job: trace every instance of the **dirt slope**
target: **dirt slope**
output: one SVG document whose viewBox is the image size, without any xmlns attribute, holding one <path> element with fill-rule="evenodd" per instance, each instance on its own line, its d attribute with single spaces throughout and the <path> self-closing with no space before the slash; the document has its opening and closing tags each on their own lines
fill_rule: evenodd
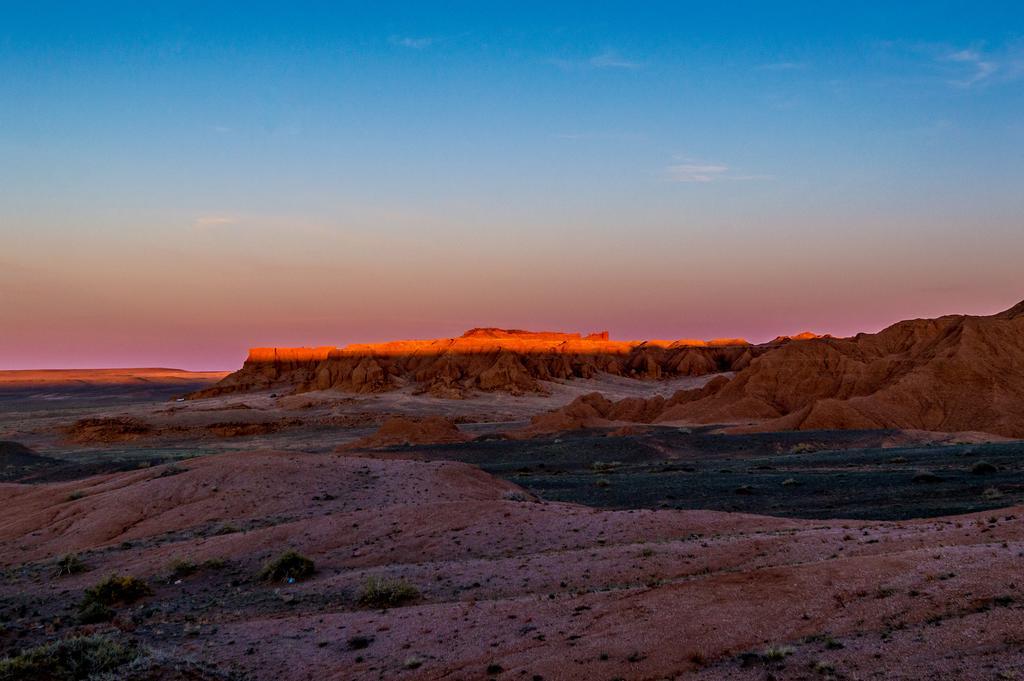
<svg viewBox="0 0 1024 681">
<path fill-rule="evenodd" d="M 0 525 L 0 563 L 9 569 L 0 593 L 7 619 L 0 641 L 2 652 L 77 632 L 119 630 L 170 660 L 197 659 L 252 679 L 524 679 L 799 678 L 865 678 L 881 670 L 889 679 L 976 679 L 981 668 L 992 678 L 1021 667 L 1024 600 L 1018 566 L 1024 546 L 1024 508 L 973 516 L 905 522 L 803 521 L 698 511 L 600 511 L 568 504 L 531 502 L 514 487 L 466 465 L 253 451 L 189 461 L 178 471 L 164 467 L 45 486 L 0 485 L 7 511 Z M 84 589 L 113 571 L 145 578 L 156 592 L 133 606 L 120 606 L 110 624 L 77 625 L 67 611 Z M 255 578 L 261 564 L 290 547 L 315 560 L 316 574 L 295 584 L 268 584 Z M 369 577 L 406 580 L 419 594 L 385 611 L 359 603 L 359 593 Z M 54 577 L 53 560 L 67 551 L 77 551 L 88 571 L 67 577 Z M 200 567 L 183 577 L 170 572 L 171 562 L 185 558 Z"/>
<path fill-rule="evenodd" d="M 17 442 L 11 441 L 0 441 L 0 480 L 12 480 L 21 479 L 26 475 L 34 471 L 59 463 L 54 459 L 40 455 L 33 450 Z"/>
</svg>

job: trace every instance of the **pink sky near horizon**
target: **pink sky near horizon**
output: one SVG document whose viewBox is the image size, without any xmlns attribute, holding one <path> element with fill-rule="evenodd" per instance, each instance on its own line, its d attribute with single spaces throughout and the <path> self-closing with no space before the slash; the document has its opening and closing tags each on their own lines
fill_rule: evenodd
<svg viewBox="0 0 1024 681">
<path fill-rule="evenodd" d="M 261 314 L 258 305 L 242 305 L 234 314 L 220 315 L 210 306 L 191 314 L 161 314 L 159 308 L 120 314 L 116 305 L 75 314 L 63 311 L 37 324 L 6 333 L 0 339 L 0 369 L 166 367 L 194 370 L 232 370 L 240 367 L 249 346 L 319 346 L 418 338 L 452 337 L 476 326 L 586 332 L 608 330 L 614 340 L 741 337 L 757 343 L 806 330 L 844 337 L 861 331 L 875 332 L 899 320 L 956 313 L 992 314 L 1020 302 L 1010 294 L 977 292 L 973 295 L 952 293 L 941 299 L 899 294 L 871 303 L 848 298 L 837 306 L 817 299 L 806 302 L 780 300 L 781 295 L 752 295 L 742 298 L 723 298 L 672 310 L 670 301 L 659 299 L 628 307 L 620 300 L 608 306 L 593 300 L 581 305 L 531 310 L 522 305 L 508 304 L 504 315 L 468 301 L 439 308 L 421 299 L 410 300 L 404 307 L 392 303 L 386 306 L 392 313 L 353 310 L 342 302 L 326 309 L 308 303 L 275 304 Z"/>
<path fill-rule="evenodd" d="M 1019 233 L 1000 242 L 964 241 L 956 231 L 938 232 L 923 246 L 912 235 L 879 225 L 852 231 L 840 224 L 828 232 L 792 225 L 756 232 L 707 229 L 665 235 L 659 244 L 622 247 L 607 234 L 589 240 L 586 228 L 555 226 L 542 241 L 519 239 L 512 225 L 496 224 L 486 234 L 453 220 L 423 232 L 389 233 L 373 223 L 335 227 L 290 220 L 288 230 L 275 221 L 245 219 L 209 228 L 182 219 L 136 231 L 100 227 L 64 233 L 57 241 L 29 228 L 22 231 L 18 250 L 0 253 L 0 369 L 79 368 L 162 366 L 198 370 L 237 369 L 251 346 L 311 346 L 453 336 L 477 326 L 580 332 L 608 330 L 613 338 L 625 340 L 740 337 L 756 342 L 807 330 L 841 336 L 876 331 L 902 319 L 958 314 L 992 314 L 1024 299 L 1016 258 L 1010 257 Z"/>
</svg>

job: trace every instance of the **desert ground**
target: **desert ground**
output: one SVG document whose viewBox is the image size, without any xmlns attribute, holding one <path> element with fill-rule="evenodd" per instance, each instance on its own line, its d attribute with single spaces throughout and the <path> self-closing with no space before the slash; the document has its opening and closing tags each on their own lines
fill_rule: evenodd
<svg viewBox="0 0 1024 681">
<path fill-rule="evenodd" d="M 1024 0 L 911 2 L 489 2 L 0 0 L 0 681 L 1024 681 Z"/>
<path fill-rule="evenodd" d="M 613 424 L 554 432 L 530 432 L 531 419 L 595 391 L 617 401 L 701 388 L 716 375 L 641 381 L 610 375 L 544 382 L 540 394 L 476 393 L 444 400 L 408 387 L 372 395 L 327 389 L 296 393 L 271 389 L 179 401 L 180 396 L 207 387 L 224 376 L 141 372 L 111 376 L 5 376 L 0 385 L 0 486 L 5 512 L 0 524 L 0 657 L 0 679 L 14 679 L 38 646 L 96 647 L 113 678 L 166 679 L 1014 679 L 1024 661 L 1024 442 L 992 435 L 887 429 L 749 433 L 709 425 Z M 417 428 L 418 419 L 441 416 L 442 429 Z M 381 439 L 389 420 L 400 437 Z"/>
</svg>

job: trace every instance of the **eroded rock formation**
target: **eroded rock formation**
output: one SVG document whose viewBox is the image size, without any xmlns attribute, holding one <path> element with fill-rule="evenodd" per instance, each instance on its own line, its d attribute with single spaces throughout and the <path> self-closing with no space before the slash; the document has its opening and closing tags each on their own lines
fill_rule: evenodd
<svg viewBox="0 0 1024 681">
<path fill-rule="evenodd" d="M 990 316 L 957 315 L 899 322 L 875 334 L 860 334 L 851 338 L 811 337 L 787 339 L 754 359 L 731 380 L 718 383 L 708 395 L 685 390 L 666 400 L 657 396 L 638 405 L 633 399 L 608 404 L 590 395 L 558 410 L 537 417 L 532 427 L 550 430 L 560 423 L 565 429 L 609 421 L 747 424 L 749 428 L 763 431 L 893 428 L 951 432 L 980 431 L 1011 437 L 1024 437 L 1024 302 L 1005 312 Z"/>
<path fill-rule="evenodd" d="M 769 346 L 753 346 L 741 339 L 660 341 L 610 341 L 607 332 L 587 335 L 483 328 L 474 329 L 457 338 L 346 346 L 342 348 L 253 348 L 242 368 L 212 387 L 193 393 L 191 397 L 209 397 L 228 393 L 277 388 L 290 392 L 336 389 L 359 393 L 383 392 L 413 383 L 418 391 L 441 397 L 458 398 L 473 390 L 509 392 L 515 394 L 544 391 L 541 381 L 591 377 L 600 372 L 642 379 L 657 379 L 676 376 L 695 376 L 742 369 Z"/>
<path fill-rule="evenodd" d="M 393 446 L 428 444 L 445 444 L 463 442 L 470 439 L 468 435 L 460 431 L 454 422 L 441 416 L 430 416 L 421 418 L 403 417 L 396 416 L 386 420 L 375 433 L 355 441 L 341 448 L 341 450 L 354 449 L 368 449 Z"/>
<path fill-rule="evenodd" d="M 653 423 L 669 410 L 679 405 L 693 402 L 718 393 L 729 381 L 726 377 L 716 376 L 701 388 L 677 391 L 671 398 L 658 395 L 648 398 L 628 398 L 613 402 L 597 392 L 583 395 L 563 407 L 534 416 L 525 429 L 509 434 L 513 437 L 525 437 L 579 429 L 606 427 L 618 422 L 639 423 Z"/>
<path fill-rule="evenodd" d="M 65 436 L 68 441 L 80 444 L 109 443 L 130 441 L 151 434 L 153 430 L 152 426 L 144 421 L 134 417 L 123 416 L 107 418 L 90 418 L 80 419 L 64 429 Z"/>
<path fill-rule="evenodd" d="M 934 431 L 984 431 L 1012 437 L 1024 437 L 1024 302 L 1005 312 L 987 317 L 960 315 L 900 322 L 876 334 L 861 334 L 849 339 L 820 339 L 786 344 L 760 357 L 714 396 L 665 411 L 660 420 L 689 419 L 701 422 L 763 420 L 760 429 L 790 429 L 911 428 Z"/>
</svg>

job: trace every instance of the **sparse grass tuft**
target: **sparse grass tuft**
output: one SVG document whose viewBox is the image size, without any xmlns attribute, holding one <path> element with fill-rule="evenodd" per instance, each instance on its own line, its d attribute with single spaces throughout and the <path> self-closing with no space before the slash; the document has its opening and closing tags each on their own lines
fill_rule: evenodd
<svg viewBox="0 0 1024 681">
<path fill-rule="evenodd" d="M 130 604 L 144 597 L 153 594 L 150 588 L 143 580 L 130 576 L 112 575 L 85 591 L 83 598 L 78 607 L 78 618 L 83 623 L 95 623 L 109 620 L 113 615 L 112 606 L 119 604 Z"/>
<path fill-rule="evenodd" d="M 763 651 L 762 658 L 767 662 L 777 662 L 783 660 L 794 652 L 793 648 L 786 646 L 772 646 Z"/>
<path fill-rule="evenodd" d="M 86 597 L 107 605 L 112 605 L 120 603 L 130 604 L 144 597 L 152 594 L 150 587 L 141 579 L 131 576 L 120 576 L 115 574 L 110 576 L 93 587 L 86 590 Z"/>
<path fill-rule="evenodd" d="M 86 571 L 86 566 L 79 558 L 76 553 L 66 554 L 57 561 L 54 576 L 59 577 L 68 576 L 80 573 Z"/>
<path fill-rule="evenodd" d="M 313 561 L 293 551 L 287 551 L 277 558 L 267 563 L 260 572 L 259 577 L 264 580 L 272 582 L 297 581 L 304 579 L 313 575 L 315 571 L 315 566 Z"/>
<path fill-rule="evenodd" d="M 360 605 L 376 608 L 382 608 L 397 607 L 416 599 L 420 595 L 417 588 L 403 579 L 387 579 L 375 577 L 369 577 L 359 593 L 357 599 Z"/>
<path fill-rule="evenodd" d="M 65 639 L 25 650 L 18 655 L 0 660 L 0 681 L 77 681 L 113 671 L 139 657 L 140 651 L 133 646 L 120 643 L 104 636 L 91 636 Z"/>
<path fill-rule="evenodd" d="M 833 650 L 843 649 L 845 647 L 843 643 L 837 640 L 830 635 L 823 636 L 823 642 L 826 649 Z"/>
<path fill-rule="evenodd" d="M 990 500 L 995 500 L 999 499 L 1003 497 L 1003 493 L 999 489 L 995 487 L 989 487 L 984 490 L 982 494 L 983 498 Z"/>
<path fill-rule="evenodd" d="M 77 619 L 82 624 L 93 624 L 110 621 L 114 615 L 114 611 L 110 607 L 94 601 L 84 601 L 79 604 L 77 612 Z"/>
<path fill-rule="evenodd" d="M 180 558 L 173 561 L 169 566 L 170 576 L 170 580 L 178 580 L 193 574 L 200 568 L 196 563 L 188 559 Z"/>
<path fill-rule="evenodd" d="M 827 662 L 823 661 L 817 661 L 813 667 L 814 671 L 818 673 L 823 675 L 830 674 L 834 673 L 835 669 L 833 665 Z"/>
<path fill-rule="evenodd" d="M 820 642 L 827 650 L 836 650 L 844 648 L 844 644 L 834 638 L 831 634 L 826 633 L 824 634 L 818 634 L 807 637 L 804 641 L 808 643 Z"/>
</svg>

